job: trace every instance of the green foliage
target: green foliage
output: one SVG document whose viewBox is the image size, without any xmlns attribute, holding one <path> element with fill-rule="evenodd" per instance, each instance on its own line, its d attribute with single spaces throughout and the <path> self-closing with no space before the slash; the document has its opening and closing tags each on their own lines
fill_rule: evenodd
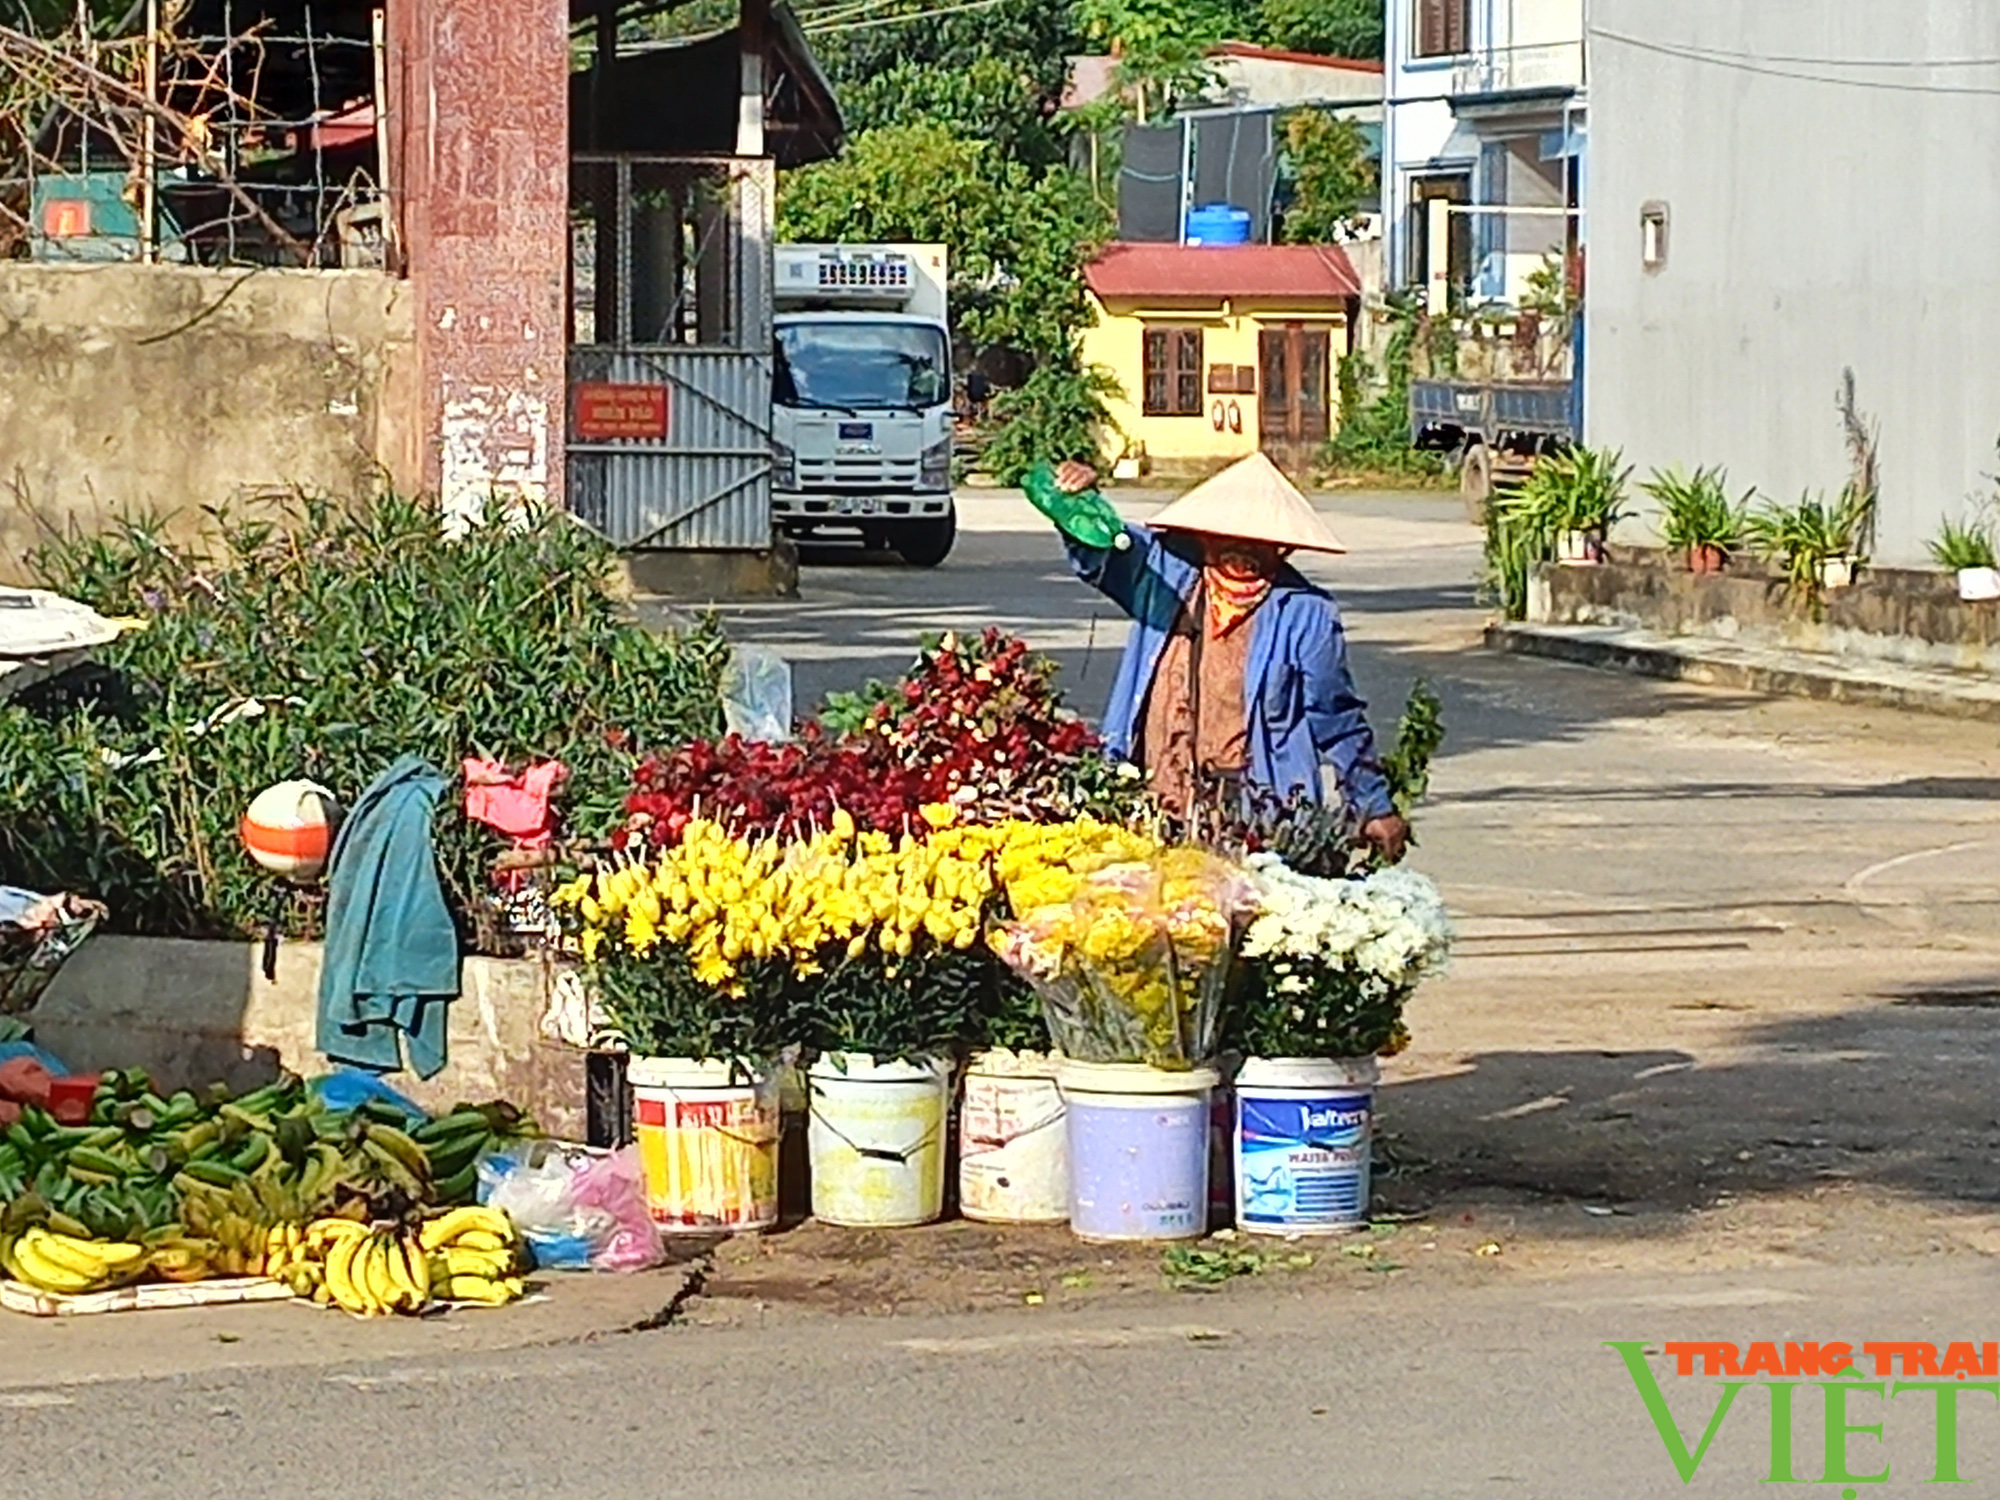
<svg viewBox="0 0 2000 1500">
<path fill-rule="evenodd" d="M 1939 567 L 1955 571 L 1970 568 L 1992 568 L 2000 565 L 1995 553 L 2000 553 L 2000 543 L 1996 543 L 1996 525 L 1990 517 L 1976 516 L 1958 524 L 1948 518 L 1942 519 L 1939 533 L 1928 545 L 1933 558 Z"/>
<path fill-rule="evenodd" d="M 1234 18 L 1232 8 L 1221 0 L 1076 0 L 1075 11 L 1083 34 L 1098 51 L 1115 53 L 1120 59 L 1113 78 L 1114 87 L 1130 101 L 1136 119 L 1153 120 L 1172 113 L 1177 106 L 1195 102 L 1215 87 L 1220 75 L 1208 55 L 1211 48 L 1224 39 Z"/>
<path fill-rule="evenodd" d="M 1360 59 L 1381 59 L 1384 53 L 1385 16 L 1382 0 L 1262 0 L 1257 17 L 1259 34 L 1256 39 L 1276 48 Z"/>
<path fill-rule="evenodd" d="M 1552 558 L 1557 537 L 1566 532 L 1603 533 L 1624 516 L 1623 499 L 1630 470 L 1621 466 L 1619 453 L 1609 450 L 1575 449 L 1538 459 L 1526 483 L 1514 491 L 1497 493 L 1487 508 L 1484 592 L 1512 620 L 1526 616 L 1529 583 L 1535 566 Z"/>
<path fill-rule="evenodd" d="M 963 140 L 983 142 L 1003 157 L 1040 168 L 1057 162 L 1064 154 L 1044 108 L 1042 84 L 1015 59 L 989 55 L 977 59 L 966 69 L 941 69 L 903 58 L 892 66 L 841 88 L 840 103 L 850 132 L 856 135 L 882 129 L 922 123 L 941 125 Z"/>
<path fill-rule="evenodd" d="M 1526 279 L 1522 309 L 1554 321 L 1565 330 L 1580 309 L 1581 301 L 1565 257 L 1551 251 Z"/>
<path fill-rule="evenodd" d="M 1377 187 L 1377 169 L 1369 157 L 1366 139 L 1356 124 L 1317 108 L 1309 107 L 1292 110 L 1282 120 L 1287 163 L 1294 183 L 1294 194 L 1283 215 L 1283 237 L 1288 243 L 1336 243 L 1354 227 L 1364 203 Z"/>
<path fill-rule="evenodd" d="M 786 1007 L 745 1001 L 735 1005 L 718 1005 L 716 989 L 696 979 L 686 952 L 669 943 L 642 961 L 618 944 L 611 944 L 591 970 L 608 1024 L 622 1036 L 636 1055 L 759 1064 L 777 1056 L 793 1042 Z M 792 978 L 784 963 L 747 964 L 743 977 L 751 995 L 768 995 L 787 986 Z"/>
<path fill-rule="evenodd" d="M 842 26 L 833 18 L 821 29 L 809 9 L 803 17 L 816 52 L 845 107 L 850 91 L 903 65 L 947 75 L 970 75 L 983 63 L 998 61 L 1031 81 L 1037 91 L 1031 107 L 1039 117 L 1055 110 L 1066 84 L 1070 57 L 1085 50 L 1073 5 L 1042 0 L 1002 0 L 979 9 L 934 14 L 941 8 L 924 0 L 907 0 L 900 6 L 881 5 L 870 12 L 871 20 L 902 9 L 909 17 L 908 23 Z"/>
<path fill-rule="evenodd" d="M 1439 457 L 1413 449 L 1409 407 L 1415 350 L 1423 324 L 1415 297 L 1401 293 L 1390 298 L 1388 312 L 1395 328 L 1384 349 L 1383 379 L 1379 390 L 1370 395 L 1372 367 L 1364 354 L 1344 355 L 1337 368 L 1341 423 L 1327 450 L 1327 463 L 1336 468 L 1378 473 L 1433 475 L 1443 470 Z"/>
<path fill-rule="evenodd" d="M 874 952 L 834 964 L 826 973 L 790 986 L 787 1027 L 795 1042 L 820 1053 L 869 1053 L 878 1060 L 947 1056 L 988 1035 L 988 1018 L 995 1010 L 999 966 L 986 954 L 976 951 L 929 950 L 899 961 Z"/>
<path fill-rule="evenodd" d="M 1661 534 L 1668 547 L 1688 552 L 1711 546 L 1728 553 L 1741 543 L 1754 490 L 1747 490 L 1739 500 L 1730 499 L 1724 469 L 1700 468 L 1689 475 L 1677 467 L 1657 472 L 1640 487 L 1661 506 Z"/>
<path fill-rule="evenodd" d="M 1515 509 L 1533 512 L 1538 527 L 1548 535 L 1581 532 L 1603 534 L 1627 515 L 1624 502 L 1630 467 L 1621 467 L 1622 455 L 1615 450 L 1580 447 L 1538 458 L 1514 502 Z"/>
<path fill-rule="evenodd" d="M 1769 503 L 1751 514 L 1746 522 L 1746 537 L 1760 554 L 1779 565 L 1792 592 L 1808 600 L 1815 617 L 1821 609 L 1823 563 L 1846 559 L 1858 567 L 1866 560 L 1862 553 L 1864 538 L 1873 517 L 1873 497 L 1848 487 L 1832 503 L 1808 492 L 1792 507 Z"/>
<path fill-rule="evenodd" d="M 573 771 L 565 799 L 571 826 L 594 834 L 616 824 L 637 751 L 718 731 L 725 642 L 707 623 L 685 637 L 656 637 L 629 624 L 609 590 L 611 551 L 565 517 L 476 528 L 459 541 L 445 539 L 436 509 L 388 495 L 357 510 L 309 501 L 275 521 L 238 522 L 218 513 L 198 546 L 175 545 L 156 522 L 131 520 L 103 535 L 55 540 L 35 560 L 45 584 L 115 617 L 141 617 L 147 624 L 99 654 L 105 672 L 95 686 L 0 705 L 0 883 L 79 892 L 107 902 L 117 930 L 167 936 L 244 936 L 258 931 L 272 908 L 274 886 L 239 847 L 237 823 L 256 791 L 295 775 L 323 782 L 348 804 L 399 755 L 414 751 L 454 778 L 462 757 L 559 758 Z M 464 818 L 455 792 L 435 820 L 446 887 L 475 929 L 497 840 Z M 316 914 L 295 902 L 292 930 L 308 933 Z"/>
<path fill-rule="evenodd" d="M 1419 678 L 1412 686 L 1400 717 L 1393 748 L 1382 757 L 1382 768 L 1397 813 L 1409 821 L 1416 806 L 1429 795 L 1430 766 L 1446 736 L 1440 698 L 1427 680 Z"/>
<path fill-rule="evenodd" d="M 1084 367 L 1071 356 L 1039 366 L 1019 388 L 997 394 L 992 408 L 1001 423 L 982 457 L 985 469 L 1002 483 L 1016 484 L 1029 468 L 1052 455 L 1095 456 L 1109 418 L 1107 402 L 1121 393 L 1118 382 L 1110 372 L 1098 366 Z"/>
</svg>

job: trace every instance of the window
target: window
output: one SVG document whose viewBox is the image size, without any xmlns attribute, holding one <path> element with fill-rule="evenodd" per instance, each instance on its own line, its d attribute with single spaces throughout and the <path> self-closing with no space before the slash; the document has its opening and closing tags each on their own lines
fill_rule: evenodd
<svg viewBox="0 0 2000 1500">
<path fill-rule="evenodd" d="M 1670 222 L 1667 204 L 1650 201 L 1641 208 L 1641 244 L 1643 269 L 1650 274 L 1663 270 L 1667 260 Z"/>
<path fill-rule="evenodd" d="M 1147 326 L 1143 336 L 1144 415 L 1155 416 L 1199 416 L 1204 414 L 1203 381 L 1203 337 L 1201 329 Z"/>
<path fill-rule="evenodd" d="M 1469 51 L 1470 14 L 1471 0 L 1415 0 L 1416 10 L 1414 55 L 1421 58 L 1461 56 Z"/>
</svg>

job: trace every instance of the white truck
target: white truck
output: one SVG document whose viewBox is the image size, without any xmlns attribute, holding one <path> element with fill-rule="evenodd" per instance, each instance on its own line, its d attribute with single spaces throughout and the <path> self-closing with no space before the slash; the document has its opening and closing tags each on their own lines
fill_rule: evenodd
<svg viewBox="0 0 2000 1500">
<path fill-rule="evenodd" d="M 939 245 L 781 245 L 774 248 L 773 506 L 775 522 L 793 537 L 856 533 L 866 545 L 894 550 L 913 566 L 935 567 L 950 553 L 957 528 L 952 496 L 953 419 L 946 248 Z"/>
</svg>

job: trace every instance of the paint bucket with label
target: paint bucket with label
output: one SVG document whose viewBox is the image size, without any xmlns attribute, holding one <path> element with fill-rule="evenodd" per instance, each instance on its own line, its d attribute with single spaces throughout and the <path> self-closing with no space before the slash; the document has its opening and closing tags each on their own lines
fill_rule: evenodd
<svg viewBox="0 0 2000 1500">
<path fill-rule="evenodd" d="M 762 1230 L 778 1222 L 779 1104 L 776 1078 L 768 1072 L 748 1075 L 724 1062 L 634 1057 L 627 1061 L 626 1073 L 633 1099 L 635 1142 L 640 1154 L 652 1219 L 667 1233 Z"/>
<path fill-rule="evenodd" d="M 1071 1168 L 1070 1218 L 1073 1231 L 1086 1242 L 1173 1241 L 1200 1238 L 1207 1232 L 1211 1094 L 1221 1079 L 1212 1068 L 1169 1071 L 1138 1065 L 1062 1063 L 1056 1076 L 1066 1105 Z"/>
<path fill-rule="evenodd" d="M 824 1223 L 861 1228 L 907 1227 L 931 1223 L 942 1215 L 951 1064 L 942 1059 L 879 1062 L 865 1054 L 829 1054 L 816 1061 L 808 1074 L 809 1103 L 808 1145 L 813 1216 Z"/>
<path fill-rule="evenodd" d="M 1366 1225 L 1369 1204 L 1373 1108 L 1379 1072 L 1375 1059 L 1250 1059 L 1245 1062 L 1236 1079 L 1235 1165 L 1238 1227 L 1245 1232 L 1291 1236 L 1348 1232 Z"/>
<path fill-rule="evenodd" d="M 997 1049 L 973 1055 L 965 1072 L 960 1106 L 959 1177 L 960 1212 L 969 1220 L 997 1223 L 1063 1223 L 1069 1216 L 1069 1159 L 1064 1099 L 1055 1081 L 1057 1058 Z"/>
</svg>

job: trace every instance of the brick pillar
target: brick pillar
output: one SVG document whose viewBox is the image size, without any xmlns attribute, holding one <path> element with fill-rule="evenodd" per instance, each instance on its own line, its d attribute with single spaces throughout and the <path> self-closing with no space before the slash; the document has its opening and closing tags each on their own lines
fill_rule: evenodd
<svg viewBox="0 0 2000 1500">
<path fill-rule="evenodd" d="M 566 390 L 570 50 L 567 0 L 388 0 L 391 174 L 416 313 L 426 484 L 439 494 L 449 516 L 476 513 L 493 495 L 562 501 Z"/>
</svg>

